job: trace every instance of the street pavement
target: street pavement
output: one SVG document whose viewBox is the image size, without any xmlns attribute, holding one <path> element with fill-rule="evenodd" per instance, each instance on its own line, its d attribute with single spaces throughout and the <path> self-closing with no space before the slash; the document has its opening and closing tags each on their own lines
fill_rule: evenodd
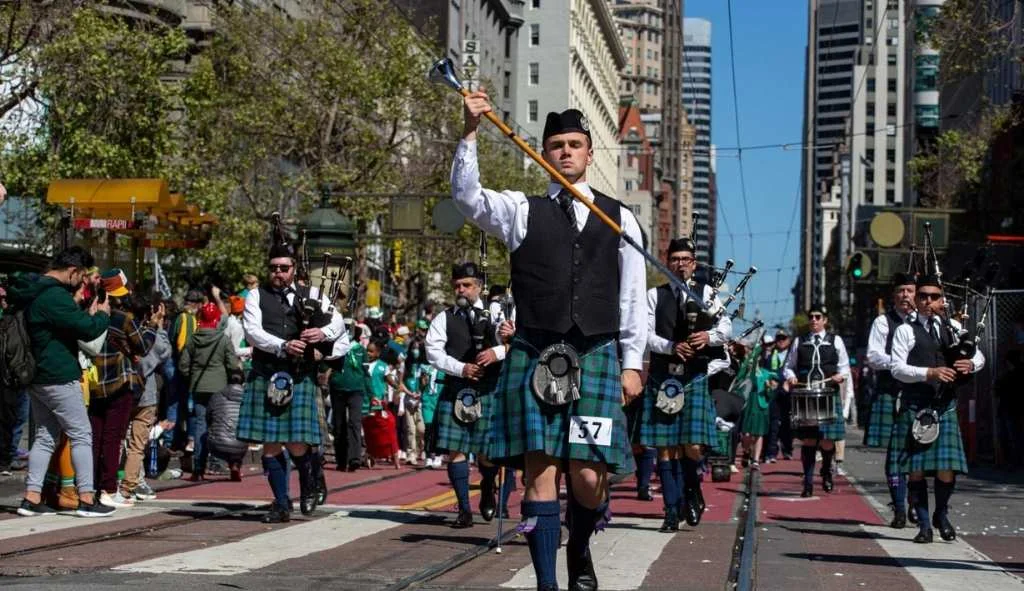
<svg viewBox="0 0 1024 591">
<path fill-rule="evenodd" d="M 525 541 L 514 537 L 504 543 L 500 554 L 488 546 L 497 535 L 497 523 L 479 520 L 468 530 L 450 530 L 454 507 L 445 471 L 405 468 L 397 471 L 387 465 L 351 473 L 328 471 L 329 502 L 308 519 L 295 512 L 289 524 L 266 525 L 258 521 L 268 500 L 266 481 L 253 467 L 241 484 L 218 479 L 201 484 L 158 480 L 159 498 L 100 520 L 60 515 L 21 519 L 11 512 L 21 493 L 18 478 L 0 480 L 0 553 L 0 586 L 15 588 L 104 590 L 127 585 L 147 590 L 214 589 L 533 589 L 535 582 Z M 956 543 L 912 544 L 914 529 L 892 530 L 881 468 L 882 453 L 858 446 L 859 432 L 851 429 L 844 470 L 833 493 L 800 499 L 799 461 L 763 465 L 758 504 L 753 577 L 756 589 L 787 590 L 914 589 L 1024 589 L 1024 501 L 1022 476 L 979 468 L 961 481 L 952 502 L 954 522 L 963 534 Z M 726 589 L 742 529 L 744 481 L 742 472 L 725 483 L 706 483 L 707 514 L 696 529 L 685 525 L 675 534 L 659 533 L 661 503 L 637 501 L 630 480 L 614 486 L 610 527 L 594 536 L 592 548 L 602 589 Z M 511 498 L 512 518 L 503 524 L 506 533 L 516 525 L 520 496 Z M 479 498 L 474 472 L 473 507 Z"/>
</svg>

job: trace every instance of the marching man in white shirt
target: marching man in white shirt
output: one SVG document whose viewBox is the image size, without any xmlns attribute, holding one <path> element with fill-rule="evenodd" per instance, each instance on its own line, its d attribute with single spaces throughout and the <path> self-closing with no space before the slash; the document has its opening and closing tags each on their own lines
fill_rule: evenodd
<svg viewBox="0 0 1024 591">
<path fill-rule="evenodd" d="M 570 591 L 598 589 L 589 546 L 590 536 L 608 521 L 608 473 L 633 472 L 634 465 L 622 404 L 642 394 L 641 370 L 646 343 L 645 268 L 642 256 L 557 183 L 551 182 L 545 195 L 529 198 L 520 191 L 497 191 L 481 188 L 477 158 L 477 130 L 482 114 L 492 109 L 484 92 L 473 92 L 464 99 L 465 129 L 455 155 L 452 173 L 453 198 L 460 210 L 480 228 L 505 242 L 510 253 L 512 289 L 516 299 L 516 331 L 499 379 L 489 455 L 493 461 L 526 470 L 526 489 L 519 530 L 526 535 L 540 590 L 558 589 L 555 567 L 560 535 L 559 479 L 567 466 L 570 489 L 568 507 L 570 530 L 566 551 Z M 586 173 L 594 155 L 588 122 L 581 112 L 573 109 L 547 115 L 543 136 L 543 158 L 637 242 L 642 241 L 639 225 L 627 206 L 590 188 Z"/>
<path fill-rule="evenodd" d="M 955 320 L 942 318 L 944 303 L 941 282 L 935 275 L 925 275 L 917 280 L 915 297 L 918 314 L 913 322 L 899 326 L 893 336 L 891 375 L 903 384 L 900 409 L 890 440 L 889 453 L 897 473 L 909 474 L 908 486 L 911 504 L 917 514 L 919 531 L 913 542 L 928 543 L 933 541 L 933 526 L 938 529 L 943 540 L 954 541 L 957 533 L 947 517 L 948 501 L 954 489 L 956 473 L 967 473 L 967 464 L 957 414 L 956 382 L 984 367 L 985 359 L 977 348 L 970 359 L 958 359 L 950 366 L 944 354 L 945 349 L 956 344 L 961 326 Z M 926 475 L 935 475 L 935 512 L 929 517 Z"/>
</svg>

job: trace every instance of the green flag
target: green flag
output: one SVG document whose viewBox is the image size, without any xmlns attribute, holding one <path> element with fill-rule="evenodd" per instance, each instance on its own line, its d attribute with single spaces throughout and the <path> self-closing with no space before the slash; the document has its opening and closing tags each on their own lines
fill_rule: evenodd
<svg viewBox="0 0 1024 591">
<path fill-rule="evenodd" d="M 759 338 L 754 346 L 748 353 L 740 365 L 739 369 L 730 389 L 731 391 L 740 395 L 747 401 L 751 393 L 758 392 L 763 386 L 763 381 L 759 384 L 759 362 L 761 355 L 761 339 Z"/>
</svg>

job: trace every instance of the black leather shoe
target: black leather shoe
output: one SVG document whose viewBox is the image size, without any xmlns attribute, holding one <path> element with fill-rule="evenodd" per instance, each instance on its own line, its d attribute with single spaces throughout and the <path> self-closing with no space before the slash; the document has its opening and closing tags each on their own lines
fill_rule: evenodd
<svg viewBox="0 0 1024 591">
<path fill-rule="evenodd" d="M 318 479 L 317 483 L 316 498 L 316 505 L 321 506 L 325 504 L 327 499 L 327 494 L 328 494 L 326 481 L 325 477 L 322 473 Z"/>
<path fill-rule="evenodd" d="M 559 591 L 558 586 L 557 584 L 545 584 L 547 585 L 542 585 L 538 587 L 538 591 Z"/>
<path fill-rule="evenodd" d="M 914 537 L 913 542 L 916 543 L 933 543 L 933 531 L 930 527 L 928 529 L 921 531 Z"/>
<path fill-rule="evenodd" d="M 683 517 L 688 525 L 692 527 L 699 525 L 702 516 L 702 512 L 699 503 L 698 499 L 692 497 L 682 504 Z"/>
<path fill-rule="evenodd" d="M 474 525 L 473 520 L 472 513 L 468 511 L 464 511 L 459 513 L 455 521 L 451 526 L 454 529 L 463 529 L 472 527 Z"/>
<path fill-rule="evenodd" d="M 290 521 L 290 511 L 284 509 L 275 504 L 274 504 L 266 514 L 261 519 L 262 523 L 285 523 Z"/>
<path fill-rule="evenodd" d="M 479 510 L 481 515 L 485 522 L 489 522 L 493 520 L 496 512 L 497 503 L 494 483 L 485 478 L 481 483 L 481 494 L 479 504 Z"/>
<path fill-rule="evenodd" d="M 643 501 L 653 501 L 654 498 L 650 491 L 649 487 L 645 487 L 643 488 L 639 488 L 637 492 L 637 499 Z"/>
<path fill-rule="evenodd" d="M 907 514 L 903 512 L 896 512 L 893 519 L 890 524 L 890 527 L 894 529 L 902 529 L 906 527 L 907 523 Z"/>
<path fill-rule="evenodd" d="M 821 473 L 822 483 L 822 489 L 827 493 L 831 493 L 834 488 L 833 477 L 831 471 L 824 471 Z"/>
<path fill-rule="evenodd" d="M 315 495 L 308 496 L 302 496 L 300 499 L 300 510 L 303 515 L 308 516 L 313 514 L 317 505 L 317 499 Z"/>
<path fill-rule="evenodd" d="M 804 483 L 800 497 L 804 498 L 808 498 L 813 496 L 813 485 Z"/>
<path fill-rule="evenodd" d="M 665 515 L 663 523 L 659 529 L 659 531 L 665 533 L 678 531 L 679 527 L 679 518 L 677 510 L 675 507 L 665 507 Z"/>
<path fill-rule="evenodd" d="M 694 490 L 698 511 L 701 516 L 706 509 L 706 504 L 702 493 L 702 489 L 699 485 Z"/>
<path fill-rule="evenodd" d="M 956 541 L 956 530 L 949 521 L 947 515 L 937 513 L 933 515 L 932 522 L 933 527 L 939 530 L 940 536 L 945 541 Z"/>
<path fill-rule="evenodd" d="M 598 591 L 598 584 L 591 556 L 589 549 L 581 556 L 573 556 L 567 553 L 567 563 L 569 579 L 569 583 L 568 587 L 569 591 Z"/>
</svg>

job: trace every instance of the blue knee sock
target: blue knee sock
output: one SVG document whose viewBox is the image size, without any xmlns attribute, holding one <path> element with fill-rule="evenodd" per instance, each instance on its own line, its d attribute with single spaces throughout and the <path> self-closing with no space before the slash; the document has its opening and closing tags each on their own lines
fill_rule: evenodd
<svg viewBox="0 0 1024 591">
<path fill-rule="evenodd" d="M 523 501 L 522 505 L 522 515 L 524 520 L 532 518 L 536 518 L 536 523 L 533 529 L 526 534 L 529 549 L 537 580 L 538 587 L 545 585 L 557 585 L 556 562 L 559 543 L 561 524 L 559 517 L 560 511 L 559 501 Z"/>
<path fill-rule="evenodd" d="M 919 528 L 923 531 L 927 530 L 931 528 L 929 512 L 928 493 L 927 482 L 923 479 L 917 481 L 912 480 L 908 482 L 908 487 L 913 507 L 917 515 Z"/>
<path fill-rule="evenodd" d="M 470 512 L 469 493 L 469 465 L 467 461 L 450 462 L 447 467 L 448 476 L 456 496 L 460 512 Z"/>
<path fill-rule="evenodd" d="M 816 446 L 801 445 L 801 459 L 804 477 L 804 485 L 810 485 L 813 483 L 813 474 L 816 461 Z"/>
<path fill-rule="evenodd" d="M 503 480 L 500 493 L 499 506 L 502 510 L 507 510 L 508 506 L 508 500 L 511 494 L 516 488 L 516 480 L 515 471 L 509 468 L 504 469 Z"/>
<path fill-rule="evenodd" d="M 288 480 L 286 462 L 283 453 L 273 457 L 262 456 L 262 463 L 267 476 L 270 487 L 274 496 L 274 502 L 281 509 L 290 511 L 291 507 L 288 492 Z"/>
<path fill-rule="evenodd" d="M 894 507 L 894 511 L 899 512 L 906 512 L 907 488 L 906 475 L 896 475 L 888 476 L 887 481 L 891 499 Z"/>
<path fill-rule="evenodd" d="M 673 460 L 659 460 L 657 463 L 657 468 L 662 487 L 662 492 L 664 503 L 666 508 L 670 507 L 675 508 L 679 504 L 680 498 L 680 490 L 673 469 Z"/>
<path fill-rule="evenodd" d="M 645 448 L 642 453 L 635 455 L 637 466 L 636 474 L 638 490 L 649 489 L 651 478 L 657 458 L 657 453 L 655 448 Z"/>
<path fill-rule="evenodd" d="M 599 520 L 603 517 L 608 507 L 607 501 L 595 509 L 589 509 L 580 504 L 573 499 L 568 503 L 567 511 L 572 513 L 569 535 L 566 546 L 567 555 L 581 557 L 585 555 L 589 547 L 589 541 Z"/>
</svg>

